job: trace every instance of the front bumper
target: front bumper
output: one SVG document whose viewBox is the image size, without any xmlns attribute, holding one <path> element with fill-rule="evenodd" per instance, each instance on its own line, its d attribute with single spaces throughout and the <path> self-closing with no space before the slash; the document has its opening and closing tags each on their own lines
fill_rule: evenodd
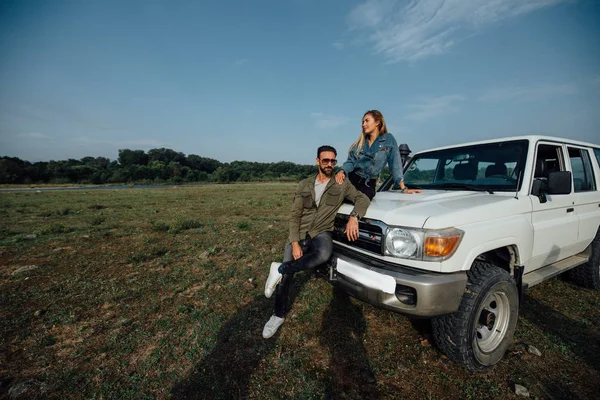
<svg viewBox="0 0 600 400">
<path fill-rule="evenodd" d="M 391 263 L 337 246 L 336 245 L 330 263 L 330 269 L 329 280 L 331 284 L 339 286 L 352 296 L 371 305 L 404 314 L 417 317 L 432 317 L 455 312 L 458 308 L 467 283 L 467 276 L 465 272 L 451 273 L 447 274 L 428 272 Z M 375 282 L 379 276 L 381 281 L 391 282 L 390 276 L 396 282 L 394 293 L 389 293 L 381 289 Z M 350 277 L 337 270 L 338 260 L 349 268 L 360 272 Z M 362 274 L 369 276 L 363 280 Z"/>
</svg>

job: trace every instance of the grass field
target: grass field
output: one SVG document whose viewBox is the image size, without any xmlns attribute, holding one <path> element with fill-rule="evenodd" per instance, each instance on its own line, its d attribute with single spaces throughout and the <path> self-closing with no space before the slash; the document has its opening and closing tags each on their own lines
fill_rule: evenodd
<svg viewBox="0 0 600 400">
<path fill-rule="evenodd" d="M 9 398 L 9 391 L 28 381 L 29 389 L 21 398 L 41 397 L 62 399 L 231 398 L 279 399 L 366 398 L 515 398 L 514 384 L 525 385 L 533 398 L 597 398 L 600 388 L 600 294 L 556 278 L 527 291 L 513 344 L 501 362 L 486 372 L 472 373 L 446 359 L 432 343 L 430 322 L 413 320 L 351 300 L 322 280 L 299 274 L 293 288 L 294 305 L 279 334 L 267 341 L 261 338 L 262 327 L 272 312 L 273 300 L 264 298 L 263 289 L 270 261 L 281 261 L 294 184 L 255 184 L 139 189 L 12 193 L 0 193 L 0 398 Z M 541 357 L 529 353 L 526 345 L 533 345 L 541 351 Z"/>
</svg>

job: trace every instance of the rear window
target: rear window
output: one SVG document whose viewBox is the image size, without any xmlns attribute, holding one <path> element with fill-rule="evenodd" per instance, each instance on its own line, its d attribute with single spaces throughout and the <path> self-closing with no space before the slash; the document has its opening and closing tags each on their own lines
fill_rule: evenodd
<svg viewBox="0 0 600 400">
<path fill-rule="evenodd" d="M 584 149 L 569 147 L 568 151 L 572 169 L 574 187 L 574 191 L 577 192 L 592 191 L 596 189 L 595 184 L 595 179 L 591 163 L 591 159 L 588 151 Z"/>
</svg>

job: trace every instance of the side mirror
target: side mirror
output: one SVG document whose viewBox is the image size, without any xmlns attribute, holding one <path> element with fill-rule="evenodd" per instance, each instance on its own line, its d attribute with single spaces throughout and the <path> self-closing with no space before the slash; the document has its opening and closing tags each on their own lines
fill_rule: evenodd
<svg viewBox="0 0 600 400">
<path fill-rule="evenodd" d="M 563 194 L 571 194 L 572 185 L 571 172 L 569 171 L 557 171 L 555 172 L 551 172 L 548 177 L 548 184 L 547 193 L 550 194 L 560 195 Z"/>
</svg>

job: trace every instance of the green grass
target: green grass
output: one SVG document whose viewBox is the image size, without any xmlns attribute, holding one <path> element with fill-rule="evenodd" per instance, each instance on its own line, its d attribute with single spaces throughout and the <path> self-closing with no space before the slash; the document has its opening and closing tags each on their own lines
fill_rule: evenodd
<svg viewBox="0 0 600 400">
<path fill-rule="evenodd" d="M 593 398 L 600 389 L 600 295 L 555 278 L 528 291 L 519 319 L 515 342 L 503 360 L 492 369 L 474 374 L 447 360 L 434 346 L 429 323 L 416 321 L 363 304 L 333 291 L 329 284 L 298 273 L 291 291 L 295 301 L 279 334 L 269 341 L 261 338 L 262 327 L 272 313 L 273 299 L 266 299 L 262 292 L 270 261 L 280 261 L 288 230 L 287 223 L 295 184 L 248 184 L 174 188 L 5 193 L 0 193 L 0 380 L 11 378 L 9 386 L 0 386 L 0 399 L 8 398 L 8 387 L 32 378 L 50 385 L 52 398 L 159 399 L 176 397 L 281 399 L 364 398 L 420 398 L 443 399 L 514 398 L 513 383 L 525 385 L 534 398 Z M 521 344 L 532 344 L 543 352 L 540 358 L 521 350 Z M 17 268 L 34 264 L 36 269 L 12 275 Z M 365 383 L 367 373 L 372 373 L 377 383 Z M 257 286 L 247 285 L 250 278 Z"/>
<path fill-rule="evenodd" d="M 76 229 L 72 227 L 67 227 L 60 223 L 54 223 L 54 224 L 47 226 L 42 227 L 41 229 L 37 231 L 39 234 L 44 235 L 58 235 L 67 233 L 71 232 Z"/>
</svg>

